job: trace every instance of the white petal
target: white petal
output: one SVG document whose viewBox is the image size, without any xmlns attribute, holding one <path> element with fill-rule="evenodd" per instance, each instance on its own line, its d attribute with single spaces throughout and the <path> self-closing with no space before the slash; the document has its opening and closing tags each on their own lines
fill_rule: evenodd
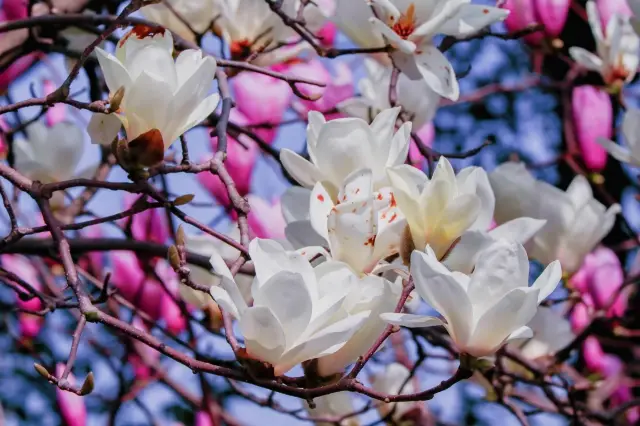
<svg viewBox="0 0 640 426">
<path fill-rule="evenodd" d="M 122 126 L 122 123 L 119 117 L 115 114 L 108 114 L 94 113 L 89 122 L 87 130 L 91 138 L 92 143 L 108 146 L 113 142 Z"/>
<path fill-rule="evenodd" d="M 572 58 L 578 63 L 587 69 L 592 71 L 601 72 L 603 68 L 603 64 L 602 59 L 590 52 L 583 48 L 574 46 L 569 48 L 569 53 Z"/>
<path fill-rule="evenodd" d="M 125 87 L 125 90 L 131 85 L 132 81 L 128 71 L 120 61 L 114 56 L 108 53 L 99 47 L 96 47 L 95 51 L 108 88 L 111 94 L 115 93 L 120 87 Z"/>
<path fill-rule="evenodd" d="M 183 134 L 199 124 L 212 114 L 220 101 L 220 95 L 216 93 L 210 95 L 203 100 L 191 111 L 186 120 L 182 121 L 182 125 L 176 128 L 175 126 L 181 123 L 177 122 L 170 123 L 171 128 L 176 129 L 172 135 L 167 138 L 170 141 L 165 141 L 165 148 L 166 148 Z"/>
<path fill-rule="evenodd" d="M 309 200 L 312 192 L 308 189 L 295 186 L 290 186 L 281 197 L 281 202 L 282 212 L 286 222 L 288 223 L 308 219 L 309 217 Z"/>
<path fill-rule="evenodd" d="M 414 278 L 416 289 L 422 298 L 445 318 L 452 334 L 452 338 L 457 342 L 464 343 L 469 339 L 473 320 L 473 309 L 470 301 L 463 287 L 454 276 L 449 273 L 445 266 L 440 263 L 431 255 L 415 251 L 411 255 L 411 273 Z"/>
<path fill-rule="evenodd" d="M 280 159 L 284 167 L 287 171 L 298 183 L 307 188 L 312 188 L 314 184 L 323 178 L 323 173 L 313 164 L 296 153 L 286 148 L 282 148 L 280 155 Z"/>
<path fill-rule="evenodd" d="M 275 274 L 265 283 L 260 287 L 258 292 L 254 296 L 254 306 L 263 306 L 268 307 L 282 326 L 285 336 L 285 342 L 289 345 L 293 344 L 307 327 L 311 319 L 313 303 L 312 297 L 301 275 L 284 270 Z"/>
<path fill-rule="evenodd" d="M 527 326 L 522 326 L 510 334 L 507 338 L 505 342 L 506 343 L 516 340 L 519 340 L 528 339 L 534 336 L 533 330 Z"/>
<path fill-rule="evenodd" d="M 388 323 L 394 325 L 402 326 L 410 328 L 420 328 L 444 325 L 446 324 L 440 319 L 436 317 L 420 315 L 396 313 L 383 313 L 379 317 Z"/>
<path fill-rule="evenodd" d="M 489 181 L 487 173 L 482 168 L 476 167 L 468 167 L 460 171 L 456 178 L 458 184 L 462 186 L 461 191 L 468 193 L 475 193 L 479 197 L 481 204 L 480 212 L 477 219 L 471 227 L 471 229 L 486 230 L 489 226 L 493 218 L 495 207 L 495 197 Z"/>
<path fill-rule="evenodd" d="M 600 137 L 597 140 L 598 144 L 605 148 L 609 154 L 619 161 L 626 163 L 630 163 L 636 165 L 640 165 L 640 159 L 633 158 L 630 150 L 621 146 L 610 140 Z"/>
<path fill-rule="evenodd" d="M 296 221 L 288 224 L 285 229 L 285 235 L 287 239 L 292 245 L 295 248 L 301 248 L 311 246 L 323 245 L 327 243 L 326 239 L 318 234 L 314 229 L 309 220 L 305 220 L 301 221 Z"/>
<path fill-rule="evenodd" d="M 548 297 L 557 287 L 562 275 L 562 269 L 559 261 L 557 260 L 547 266 L 541 275 L 537 278 L 532 287 L 539 290 L 538 303 L 539 303 Z"/>
<path fill-rule="evenodd" d="M 328 232 L 327 223 L 328 215 L 334 207 L 334 204 L 329 193 L 321 182 L 317 182 L 312 191 L 309 205 L 310 205 L 309 215 L 311 224 L 316 233 L 324 238 L 328 241 Z"/>
<path fill-rule="evenodd" d="M 536 219 L 528 217 L 520 217 L 507 222 L 489 231 L 489 235 L 494 239 L 505 239 L 513 241 L 523 245 L 537 233 L 546 224 L 546 220 Z"/>
<path fill-rule="evenodd" d="M 451 36 L 458 37 L 463 37 L 471 35 L 496 22 L 503 21 L 509 14 L 509 10 L 500 8 L 474 4 L 466 4 L 461 6 L 457 13 L 443 25 L 438 28 L 438 32 Z"/>
<path fill-rule="evenodd" d="M 272 364 L 277 364 L 280 360 L 283 352 L 286 346 L 284 333 L 280 324 L 277 319 L 269 309 L 265 307 L 252 307 L 247 309 L 240 319 L 239 324 L 243 335 L 245 339 L 246 349 L 250 356 Z"/>
<path fill-rule="evenodd" d="M 453 101 L 457 101 L 459 97 L 459 87 L 456 75 L 451 64 L 445 56 L 434 46 L 429 45 L 420 47 L 421 51 L 415 58 L 415 64 L 421 76 L 436 93 Z"/>
</svg>

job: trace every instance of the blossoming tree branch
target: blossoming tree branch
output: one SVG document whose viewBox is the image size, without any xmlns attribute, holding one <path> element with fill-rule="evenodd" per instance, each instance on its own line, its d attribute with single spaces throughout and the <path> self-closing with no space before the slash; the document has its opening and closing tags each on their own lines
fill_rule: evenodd
<svg viewBox="0 0 640 426">
<path fill-rule="evenodd" d="M 640 345 L 638 232 L 637 169 L 640 164 L 640 113 L 634 82 L 640 59 L 640 1 L 634 0 L 213 0 L 49 1 L 3 0 L 0 28 L 0 112 L 3 233 L 0 243 L 0 328 L 3 347 L 0 399 L 0 424 L 126 425 L 135 424 L 250 425 L 254 424 L 399 425 L 477 424 L 488 406 L 492 424 L 626 425 L 640 422 Z M 509 142 L 497 121 L 526 129 Z M 535 157 L 555 136 L 554 154 Z M 551 119 L 533 121 L 543 109 Z M 508 64 L 508 50 L 520 52 Z"/>
</svg>

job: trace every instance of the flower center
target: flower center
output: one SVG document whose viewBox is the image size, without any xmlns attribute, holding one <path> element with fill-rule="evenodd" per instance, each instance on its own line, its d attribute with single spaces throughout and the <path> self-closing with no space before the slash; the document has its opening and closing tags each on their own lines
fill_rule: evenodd
<svg viewBox="0 0 640 426">
<path fill-rule="evenodd" d="M 412 34 L 415 29 L 415 6 L 412 2 L 408 7 L 405 13 L 401 14 L 397 21 L 392 17 L 388 18 L 390 19 L 389 25 L 397 35 L 398 34 L 401 38 L 406 39 Z"/>
<path fill-rule="evenodd" d="M 622 57 L 620 56 L 617 61 L 616 65 L 611 68 L 605 77 L 605 82 L 608 84 L 612 84 L 618 81 L 624 82 L 629 75 L 629 70 L 627 70 L 622 61 Z"/>
<path fill-rule="evenodd" d="M 252 52 L 252 44 L 249 40 L 245 39 L 244 40 L 234 41 L 230 44 L 230 52 L 233 59 L 244 59 L 248 57 Z"/>
</svg>

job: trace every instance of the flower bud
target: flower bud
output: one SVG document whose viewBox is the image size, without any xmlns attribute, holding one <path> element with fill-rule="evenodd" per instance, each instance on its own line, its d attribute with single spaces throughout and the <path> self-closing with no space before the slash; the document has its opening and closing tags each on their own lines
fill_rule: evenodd
<svg viewBox="0 0 640 426">
<path fill-rule="evenodd" d="M 545 33 L 550 37 L 558 37 L 562 31 L 566 22 L 571 4 L 571 0 L 535 0 L 537 16 L 539 20 L 545 27 Z"/>
<path fill-rule="evenodd" d="M 122 101 L 125 93 L 125 89 L 122 85 L 111 97 L 110 95 L 109 104 L 110 102 L 109 108 L 110 112 L 115 112 L 119 110 Z"/>
<path fill-rule="evenodd" d="M 592 171 L 602 171 L 606 165 L 607 153 L 604 147 L 596 141 L 600 138 L 612 139 L 613 111 L 609 94 L 593 86 L 584 85 L 574 88 L 572 95 L 573 115 L 576 136 L 585 166 Z"/>
<path fill-rule="evenodd" d="M 511 12 L 504 22 L 508 30 L 512 32 L 523 30 L 525 28 L 530 25 L 535 24 L 539 21 L 536 16 L 535 0 L 508 0 L 504 3 L 503 7 Z M 530 44 L 535 46 L 539 45 L 544 37 L 544 31 L 538 31 L 524 37 L 524 40 Z"/>
</svg>

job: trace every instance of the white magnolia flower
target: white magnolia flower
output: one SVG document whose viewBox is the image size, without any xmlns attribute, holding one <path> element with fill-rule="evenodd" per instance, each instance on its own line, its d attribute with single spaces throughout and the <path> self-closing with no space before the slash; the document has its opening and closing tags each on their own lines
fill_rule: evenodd
<svg viewBox="0 0 640 426">
<path fill-rule="evenodd" d="M 393 363 L 385 367 L 383 371 L 374 376 L 373 381 L 373 389 L 378 392 L 388 395 L 404 395 L 418 392 L 412 379 L 409 379 L 410 375 L 410 371 L 403 365 L 398 363 Z M 392 418 L 396 423 L 401 424 L 404 416 L 411 411 L 419 407 L 423 403 L 409 401 L 405 402 L 381 404 L 378 409 L 380 416 L 384 418 L 395 408 Z"/>
<path fill-rule="evenodd" d="M 140 11 L 145 18 L 161 25 L 185 39 L 191 41 L 195 41 L 195 36 L 192 30 L 199 34 L 205 33 L 211 26 L 215 19 L 219 17 L 221 13 L 221 7 L 222 0 L 167 0 L 167 1 L 142 7 Z"/>
<path fill-rule="evenodd" d="M 322 376 L 329 376 L 342 373 L 345 368 L 367 352 L 370 347 L 374 344 L 387 325 L 380 317 L 381 314 L 394 310 L 400 298 L 402 288 L 401 279 L 393 283 L 379 276 L 368 275 L 361 278 L 354 275 L 351 291 L 345 299 L 341 309 L 348 315 L 355 316 L 367 313 L 366 319 L 359 328 L 340 350 L 318 359 L 318 373 Z M 341 269 L 337 266 L 324 266 L 339 263 L 335 262 L 325 262 L 316 267 L 316 269 Z"/>
<path fill-rule="evenodd" d="M 14 165 L 15 169 L 30 179 L 39 181 L 43 183 L 50 183 L 62 181 L 78 177 L 90 178 L 97 167 L 94 164 L 79 170 L 80 162 L 85 149 L 84 135 L 81 129 L 69 122 L 60 122 L 49 128 L 40 121 L 35 121 L 25 129 L 27 139 L 16 139 L 13 145 L 14 155 Z M 54 195 L 52 202 L 55 207 L 61 206 L 64 202 L 63 192 L 57 191 Z"/>
<path fill-rule="evenodd" d="M 609 232 L 614 224 L 616 215 L 621 209 L 617 203 L 608 209 L 594 198 L 590 185 L 584 176 L 576 176 L 565 192 L 545 182 L 536 180 L 526 169 L 523 163 L 504 163 L 492 172 L 489 177 L 496 199 L 495 221 L 500 224 L 519 217 L 529 217 L 546 220 L 546 224 L 531 240 L 527 245 L 529 256 L 545 264 L 559 258 L 564 271 L 571 274 L 579 269 L 585 257 Z"/>
<path fill-rule="evenodd" d="M 389 185 L 386 173 L 386 168 L 405 163 L 408 154 L 410 139 L 411 123 L 404 123 L 396 133 L 395 124 L 401 108 L 397 107 L 380 112 L 370 125 L 360 118 L 347 118 L 332 120 L 327 122 L 322 114 L 314 111 L 310 112 L 308 117 L 309 123 L 307 129 L 307 149 L 311 162 L 288 149 L 282 149 L 280 158 L 287 171 L 304 187 L 312 189 L 317 182 L 322 181 L 334 200 L 346 177 L 356 170 L 369 169 L 373 172 L 373 189 L 377 190 Z"/>
<path fill-rule="evenodd" d="M 258 65 L 267 66 L 279 63 L 296 56 L 303 50 L 308 49 L 308 45 L 304 43 L 299 43 L 292 47 L 284 48 L 278 48 L 278 43 L 284 43 L 295 34 L 290 28 L 286 26 L 278 15 L 272 12 L 267 1 L 263 0 L 227 0 L 222 3 L 222 14 L 219 23 L 223 38 L 229 46 L 232 57 L 236 59 L 245 59 L 255 56 L 252 62 Z M 281 7 L 281 11 L 292 17 L 296 17 L 298 1 L 294 0 L 283 0 Z"/>
<path fill-rule="evenodd" d="M 365 58 L 364 63 L 368 75 L 358 81 L 360 96 L 343 101 L 337 106 L 338 110 L 353 117 L 358 117 L 370 122 L 382 111 L 391 108 L 388 91 L 380 88 L 389 87 L 391 78 L 391 67 L 382 65 L 378 62 L 370 58 Z M 398 103 L 413 124 L 413 128 L 417 130 L 432 120 L 436 113 L 441 97 L 422 80 L 411 81 L 405 74 L 400 74 L 396 85 Z"/>
<path fill-rule="evenodd" d="M 326 395 L 313 399 L 316 408 L 312 409 L 305 404 L 311 418 L 326 418 L 328 417 L 338 419 L 355 412 L 352 400 L 349 392 L 339 392 Z M 340 422 L 340 426 L 360 426 L 357 416 L 351 416 Z M 313 423 L 317 426 L 335 426 L 335 422 L 317 421 Z"/>
<path fill-rule="evenodd" d="M 602 138 L 598 138 L 598 143 L 602 145 L 613 157 L 622 162 L 631 164 L 635 166 L 640 166 L 640 110 L 634 109 L 628 109 L 625 113 L 622 126 L 622 129 L 628 149 L 623 147 L 610 140 Z"/>
<path fill-rule="evenodd" d="M 393 194 L 386 189 L 376 193 L 373 190 L 372 171 L 368 169 L 354 171 L 346 178 L 338 195 L 338 201 L 334 203 L 330 194 L 322 182 L 316 183 L 310 197 L 310 221 L 314 231 L 328 242 L 332 259 L 346 263 L 358 274 L 369 274 L 380 260 L 399 251 L 402 236 L 406 223 L 396 204 Z"/>
<path fill-rule="evenodd" d="M 452 66 L 448 60 L 433 43 L 433 37 L 437 34 L 441 34 L 459 37 L 469 36 L 498 21 L 504 20 L 510 12 L 500 8 L 470 4 L 471 0 L 370 0 L 377 16 L 370 16 L 369 20 L 375 28 L 395 49 L 391 54 L 395 64 L 399 68 L 413 80 L 424 79 L 435 92 L 454 101 L 459 98 L 459 88 L 456 76 Z M 366 0 L 340 0 L 354 3 Z"/>
<path fill-rule="evenodd" d="M 287 240 L 294 248 L 299 249 L 312 246 L 323 246 L 327 243 L 326 239 L 316 232 L 313 227 L 310 218 L 310 205 L 311 191 L 305 188 L 294 186 L 290 186 L 281 198 L 281 204 L 283 216 L 287 224 L 285 228 L 285 235 Z"/>
<path fill-rule="evenodd" d="M 198 124 L 214 111 L 219 100 L 219 94 L 207 95 L 216 72 L 216 61 L 211 57 L 203 57 L 201 50 L 186 50 L 180 53 L 174 62 L 173 55 L 173 40 L 170 32 L 141 26 L 137 26 L 118 43 L 115 56 L 97 47 L 96 53 L 108 87 L 112 96 L 122 87 L 125 92 L 118 112 L 109 115 L 94 114 L 89 125 L 89 131 L 95 143 L 110 144 L 116 136 L 122 122 L 126 131 L 130 149 L 144 152 L 146 156 L 140 165 L 149 166 L 161 161 L 165 150 L 184 133 Z"/>
<path fill-rule="evenodd" d="M 398 206 L 408 222 L 414 246 L 420 248 L 429 244 L 440 259 L 444 256 L 456 239 L 468 230 L 486 230 L 491 222 L 495 205 L 495 199 L 485 171 L 477 167 L 464 168 L 457 176 L 447 158 L 441 157 L 431 180 L 421 171 L 409 165 L 403 165 L 388 169 L 388 174 Z"/>
<path fill-rule="evenodd" d="M 581 65 L 589 70 L 600 73 L 607 84 L 611 84 L 617 81 L 627 83 L 633 80 L 640 62 L 639 52 L 640 46 L 640 39 L 631 25 L 629 17 L 616 14 L 612 15 L 603 32 L 600 16 L 595 1 L 589 0 L 586 6 L 589 23 L 596 42 L 597 55 L 579 47 L 571 47 L 569 51 L 572 58 Z"/>
<path fill-rule="evenodd" d="M 424 300 L 444 317 L 444 321 L 438 318 L 420 315 L 388 313 L 381 316 L 389 323 L 409 327 L 425 327 L 443 325 L 447 330 L 460 351 L 476 357 L 487 357 L 493 355 L 502 345 L 511 340 L 532 337 L 532 331 L 527 325 L 536 313 L 539 303 L 554 291 L 561 277 L 560 263 L 556 261 L 549 265 L 532 286 L 528 286 L 529 264 L 525 250 L 520 244 L 504 240 L 500 240 L 479 254 L 474 270 L 470 275 L 449 271 L 440 261 L 428 245 L 425 253 L 413 251 L 411 262 L 411 271 L 417 291 Z"/>
<path fill-rule="evenodd" d="M 575 337 L 572 331 L 570 322 L 563 316 L 553 310 L 554 309 L 540 306 L 534 318 L 529 322 L 528 327 L 533 331 L 533 337 L 519 345 L 521 353 L 525 358 L 533 360 L 545 356 L 551 356 L 571 343 Z"/>
<path fill-rule="evenodd" d="M 212 267 L 221 277 L 221 285 L 212 287 L 211 294 L 218 304 L 239 321 L 239 328 L 245 340 L 247 355 L 273 365 L 275 374 L 282 375 L 301 362 L 332 354 L 341 349 L 359 328 L 370 313 L 366 311 L 352 316 L 340 315 L 345 298 L 351 289 L 351 279 L 356 277 L 346 265 L 325 262 L 316 269 L 300 254 L 287 252 L 278 244 L 269 240 L 254 239 L 250 244 L 249 251 L 254 264 L 256 276 L 252 288 L 253 306 L 249 307 L 242 296 L 226 264 L 216 252 L 211 258 Z"/>
<path fill-rule="evenodd" d="M 456 242 L 443 261 L 449 270 L 461 272 L 467 274 L 471 273 L 480 253 L 498 241 L 503 239 L 524 245 L 546 224 L 546 220 L 540 220 L 527 217 L 520 217 L 505 223 L 487 232 L 483 231 L 468 231 L 462 234 L 458 242 Z"/>
</svg>

